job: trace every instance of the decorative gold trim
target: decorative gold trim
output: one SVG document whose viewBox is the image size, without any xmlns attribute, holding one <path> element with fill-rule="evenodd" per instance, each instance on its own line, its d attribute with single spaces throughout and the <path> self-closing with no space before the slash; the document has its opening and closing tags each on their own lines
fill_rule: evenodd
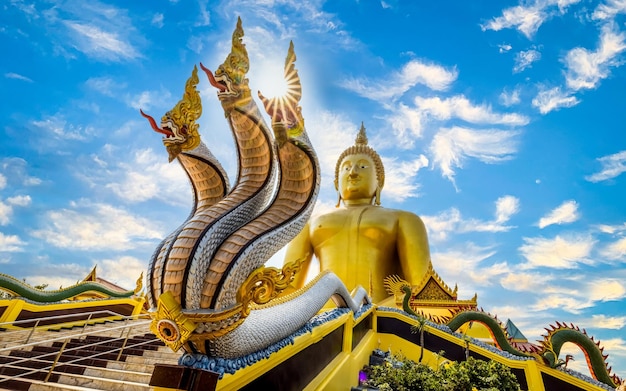
<svg viewBox="0 0 626 391">
<path fill-rule="evenodd" d="M 97 277 L 96 272 L 97 265 L 95 266 L 94 266 L 90 273 L 80 282 L 95 282 L 97 281 Z"/>
<path fill-rule="evenodd" d="M 173 153 L 176 157 L 182 150 L 191 150 L 195 148 L 200 144 L 199 125 L 195 121 L 202 115 L 202 110 L 201 99 L 196 87 L 199 82 L 196 65 L 194 67 L 192 74 L 188 79 L 185 86 L 185 91 L 181 100 L 169 111 L 162 117 L 162 123 L 172 123 L 178 128 L 178 132 L 182 133 L 184 140 L 183 142 L 177 141 L 172 142 L 164 138 L 164 143 L 168 149 L 168 152 Z"/>
<path fill-rule="evenodd" d="M 134 294 L 137 294 L 142 290 L 143 286 L 143 270 L 136 282 L 136 287 L 134 291 Z M 95 272 L 95 268 L 94 266 L 94 270 Z"/>
<path fill-rule="evenodd" d="M 197 325 L 183 313 L 180 305 L 174 297 L 171 291 L 167 291 L 159 297 L 157 311 L 150 314 L 152 319 L 150 326 L 150 330 L 169 347 L 175 352 L 178 351 L 189 338 Z"/>
<path fill-rule="evenodd" d="M 300 271 L 302 262 L 304 257 L 295 261 L 285 264 L 281 270 L 273 267 L 261 267 L 252 272 L 240 288 L 237 294 L 237 302 L 241 303 L 243 307 L 242 316 L 248 316 L 252 303 L 262 305 L 277 297 L 282 291 L 286 289 L 293 280 L 296 273 Z"/>
<path fill-rule="evenodd" d="M 430 263 L 428 269 L 420 283 L 412 287 L 412 297 L 418 297 L 425 289 L 429 288 L 429 282 L 432 281 L 436 284 L 436 286 L 430 285 L 430 289 L 434 289 L 438 291 L 439 294 L 443 294 L 447 296 L 452 300 L 457 300 L 457 293 L 458 289 L 457 285 L 453 291 L 441 278 L 436 272 L 433 267 L 432 263 Z M 432 292 L 423 299 L 437 299 L 437 297 L 432 297 L 430 296 L 436 293 Z"/>
</svg>

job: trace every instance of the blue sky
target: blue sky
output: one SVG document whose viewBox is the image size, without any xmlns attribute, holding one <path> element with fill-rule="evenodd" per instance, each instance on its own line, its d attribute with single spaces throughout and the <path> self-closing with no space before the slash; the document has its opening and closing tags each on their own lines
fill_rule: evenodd
<svg viewBox="0 0 626 391">
<path fill-rule="evenodd" d="M 336 157 L 352 142 L 363 120 L 372 146 L 383 156 L 387 172 L 382 202 L 386 207 L 410 210 L 422 216 L 428 229 L 434 266 L 450 287 L 458 283 L 460 299 L 478 294 L 479 305 L 503 319 L 511 318 L 531 341 L 539 339 L 544 327 L 557 320 L 576 323 L 604 342 L 615 372 L 626 376 L 626 207 L 622 198 L 626 191 L 626 115 L 621 103 L 626 86 L 626 2 L 618 0 L 596 2 L 571 0 L 511 1 L 240 1 L 8 1 L 1 4 L 0 116 L 0 272 L 53 287 L 75 283 L 97 265 L 100 276 L 131 288 L 159 241 L 186 219 L 191 203 L 191 191 L 181 168 L 169 163 L 160 138 L 139 114 L 139 108 L 157 118 L 177 103 L 194 64 L 202 63 L 214 70 L 230 51 L 230 39 L 238 15 L 242 17 L 250 63 L 249 79 L 252 90 L 271 96 L 281 84 L 283 63 L 290 40 L 294 41 L 303 88 L 302 106 L 308 132 L 319 155 L 323 173 L 317 212 L 333 208 L 336 197 L 331 181 Z M 200 126 L 202 138 L 234 179 L 236 166 L 232 139 L 214 90 L 204 79 L 199 86 L 204 103 Z M 281 252 L 270 263 L 281 264 Z M 584 358 L 578 357 L 574 365 L 583 366 Z"/>
</svg>

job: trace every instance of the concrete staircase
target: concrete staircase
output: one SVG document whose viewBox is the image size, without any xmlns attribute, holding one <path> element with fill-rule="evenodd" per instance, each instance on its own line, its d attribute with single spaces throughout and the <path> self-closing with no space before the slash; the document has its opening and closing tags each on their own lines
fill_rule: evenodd
<svg viewBox="0 0 626 391">
<path fill-rule="evenodd" d="M 0 389 L 17 391 L 26 390 L 32 391 L 89 390 L 123 391 L 150 390 L 149 382 L 155 363 L 176 364 L 180 354 L 173 352 L 152 334 L 149 333 L 148 322 L 144 320 L 131 320 L 123 322 L 113 322 L 88 327 L 84 329 L 40 332 L 33 334 L 28 344 L 19 343 L 26 340 L 27 335 L 6 332 L 0 332 Z M 49 370 L 56 359 L 59 361 L 51 372 Z"/>
</svg>

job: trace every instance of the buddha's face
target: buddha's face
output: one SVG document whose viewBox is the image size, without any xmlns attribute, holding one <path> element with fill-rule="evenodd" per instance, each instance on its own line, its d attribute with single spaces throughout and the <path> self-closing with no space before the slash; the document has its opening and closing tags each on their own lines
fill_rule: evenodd
<svg viewBox="0 0 626 391">
<path fill-rule="evenodd" d="M 370 201 L 375 194 L 378 184 L 375 165 L 371 157 L 366 154 L 353 154 L 345 157 L 340 164 L 338 179 L 338 189 L 343 200 L 366 200 Z"/>
</svg>

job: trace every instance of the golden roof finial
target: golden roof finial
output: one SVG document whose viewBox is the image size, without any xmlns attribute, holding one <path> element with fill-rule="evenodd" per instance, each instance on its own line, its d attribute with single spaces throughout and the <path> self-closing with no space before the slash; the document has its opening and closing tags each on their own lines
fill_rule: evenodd
<svg viewBox="0 0 626 391">
<path fill-rule="evenodd" d="M 356 145 L 367 145 L 368 143 L 368 139 L 366 133 L 366 129 L 364 126 L 364 122 L 362 121 L 361 127 L 356 137 L 355 144 Z"/>
</svg>

